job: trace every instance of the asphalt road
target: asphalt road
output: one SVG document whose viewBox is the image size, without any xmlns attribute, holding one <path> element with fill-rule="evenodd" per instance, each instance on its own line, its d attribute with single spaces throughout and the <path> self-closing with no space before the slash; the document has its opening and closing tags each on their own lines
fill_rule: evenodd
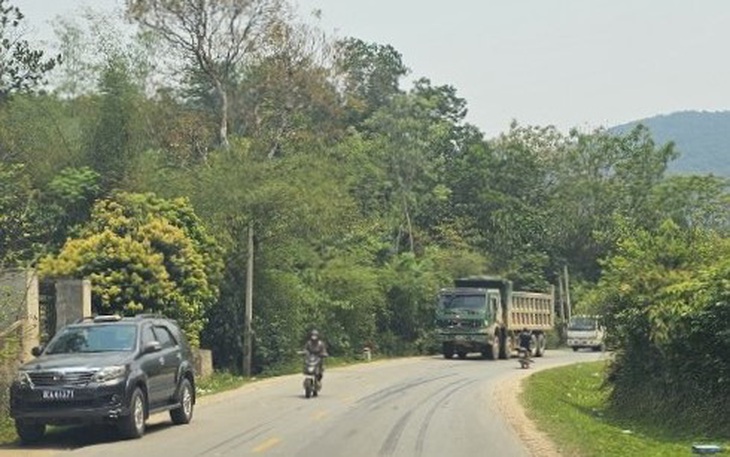
<svg viewBox="0 0 730 457">
<path fill-rule="evenodd" d="M 368 456 L 402 456 L 425 457 L 488 455 L 510 457 L 521 457 L 529 454 L 515 433 L 499 414 L 493 394 L 495 387 L 503 383 L 516 383 L 521 374 L 516 359 L 505 361 L 489 361 L 478 359 L 446 360 L 437 356 L 376 362 L 326 371 L 323 390 L 318 398 L 305 399 L 301 387 L 302 376 L 287 376 L 254 383 L 237 390 L 201 399 L 195 410 L 193 421 L 187 426 L 173 426 L 166 414 L 154 416 L 148 424 L 147 434 L 140 440 L 118 441 L 109 431 L 84 428 L 67 430 L 50 435 L 37 449 L 45 456 L 72 457 L 125 457 L 166 456 L 187 457 L 246 456 Z M 581 361 L 597 360 L 601 354 L 549 350 L 545 357 L 536 360 L 535 369 Z"/>
</svg>

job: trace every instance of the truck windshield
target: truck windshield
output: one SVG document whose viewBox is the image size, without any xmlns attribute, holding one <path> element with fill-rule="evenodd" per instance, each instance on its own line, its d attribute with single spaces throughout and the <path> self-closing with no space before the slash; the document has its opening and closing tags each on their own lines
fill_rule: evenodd
<svg viewBox="0 0 730 457">
<path fill-rule="evenodd" d="M 444 309 L 468 309 L 477 310 L 486 308 L 486 296 L 482 294 L 483 295 L 447 295 L 441 297 L 441 307 Z"/>
<path fill-rule="evenodd" d="M 585 331 L 591 331 L 596 329 L 596 320 L 591 318 L 580 317 L 578 318 L 571 318 L 568 326 L 568 330 Z"/>
<path fill-rule="evenodd" d="M 75 353 L 109 352 L 130 351 L 134 349 L 136 340 L 136 326 L 115 324 L 113 325 L 75 326 L 67 327 L 51 341 L 45 353 L 50 354 Z"/>
</svg>

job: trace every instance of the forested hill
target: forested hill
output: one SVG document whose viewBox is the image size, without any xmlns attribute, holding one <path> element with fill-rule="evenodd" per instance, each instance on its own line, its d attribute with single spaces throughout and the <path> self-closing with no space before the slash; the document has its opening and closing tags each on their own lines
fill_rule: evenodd
<svg viewBox="0 0 730 457">
<path fill-rule="evenodd" d="M 730 111 L 713 112 L 701 111 L 684 111 L 665 115 L 660 115 L 649 118 L 628 123 L 609 129 L 613 131 L 622 133 L 629 130 L 637 124 L 642 124 L 649 128 L 655 140 L 661 144 L 671 141 L 675 142 L 677 148 L 681 156 L 670 164 L 669 171 L 675 173 L 694 173 L 705 174 L 710 173 L 723 176 L 730 176 Z"/>
</svg>

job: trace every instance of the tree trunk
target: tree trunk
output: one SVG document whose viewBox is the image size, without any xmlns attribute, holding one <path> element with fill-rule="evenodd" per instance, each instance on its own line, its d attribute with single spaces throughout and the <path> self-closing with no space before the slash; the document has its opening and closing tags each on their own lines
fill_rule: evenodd
<svg viewBox="0 0 730 457">
<path fill-rule="evenodd" d="M 227 93 L 221 81 L 218 80 L 215 82 L 216 90 L 220 99 L 220 110 L 219 115 L 220 119 L 219 130 L 219 135 L 220 145 L 224 148 L 229 148 L 228 133 L 228 98 Z"/>
</svg>

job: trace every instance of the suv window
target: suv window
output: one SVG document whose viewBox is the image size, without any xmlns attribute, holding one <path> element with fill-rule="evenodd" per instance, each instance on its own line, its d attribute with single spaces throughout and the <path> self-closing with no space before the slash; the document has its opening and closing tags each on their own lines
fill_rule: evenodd
<svg viewBox="0 0 730 457">
<path fill-rule="evenodd" d="M 154 326 L 154 332 L 156 336 L 162 347 L 163 348 L 169 348 L 177 345 L 176 341 L 167 328 L 160 326 Z"/>
<path fill-rule="evenodd" d="M 136 326 L 132 325 L 110 324 L 112 325 L 72 326 L 64 328 L 60 334 L 52 340 L 45 352 L 49 354 L 106 352 L 132 351 L 135 347 L 136 337 Z"/>
</svg>

